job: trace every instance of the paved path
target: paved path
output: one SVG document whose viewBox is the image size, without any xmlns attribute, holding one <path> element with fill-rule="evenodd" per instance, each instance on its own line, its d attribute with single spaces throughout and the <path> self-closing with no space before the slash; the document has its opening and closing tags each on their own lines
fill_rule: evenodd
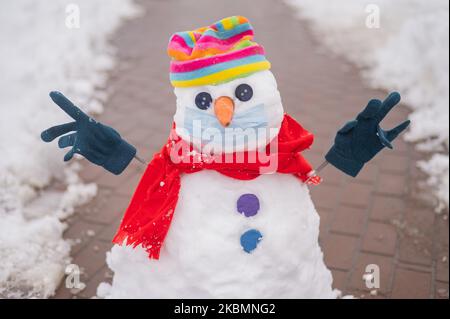
<svg viewBox="0 0 450 319">
<path fill-rule="evenodd" d="M 165 141 L 171 124 L 171 117 L 175 110 L 175 101 L 168 79 L 168 58 L 165 53 L 169 36 L 174 32 L 200 26 L 229 15 L 239 14 L 248 17 L 256 29 L 257 41 L 264 45 L 283 98 L 285 109 L 316 135 L 316 143 L 306 155 L 317 167 L 328 148 L 336 131 L 347 119 L 352 118 L 371 97 L 383 98 L 386 93 L 366 88 L 356 69 L 322 49 L 309 33 L 305 24 L 296 19 L 290 9 L 280 1 L 259 0 L 257 7 L 252 0 L 224 1 L 154 1 L 145 1 L 146 15 L 124 25 L 115 35 L 113 41 L 118 49 L 119 65 L 112 75 L 107 88 L 113 92 L 99 120 L 116 128 L 125 138 L 138 147 L 140 156 L 148 160 Z M 395 151 L 386 151 L 367 166 L 357 179 L 348 179 L 330 166 L 323 173 L 324 183 L 311 191 L 321 218 L 320 243 L 323 249 L 326 263 L 333 273 L 335 286 L 348 294 L 368 298 L 448 298 L 448 221 L 414 198 L 423 193 L 414 186 L 423 177 L 415 167 L 415 161 L 421 156 L 402 140 L 397 140 Z M 88 205 L 80 208 L 71 221 L 65 236 L 76 241 L 72 254 L 74 260 L 84 271 L 82 279 L 88 286 L 75 297 L 84 298 L 94 296 L 98 282 L 112 279 L 105 262 L 105 252 L 111 248 L 110 242 L 143 169 L 137 162 L 119 177 L 111 175 L 92 165 L 86 164 L 82 173 L 84 180 L 99 183 L 99 196 Z M 362 278 L 367 264 L 378 264 L 381 271 L 381 286 L 375 295 L 366 289 Z M 407 117 L 408 110 L 399 106 L 384 123 L 388 128 Z M 74 297 L 64 286 L 57 291 L 57 298 Z"/>
</svg>

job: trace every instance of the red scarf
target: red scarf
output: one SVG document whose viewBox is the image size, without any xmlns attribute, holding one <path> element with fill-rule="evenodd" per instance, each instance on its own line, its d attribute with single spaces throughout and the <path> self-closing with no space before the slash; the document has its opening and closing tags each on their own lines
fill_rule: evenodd
<svg viewBox="0 0 450 319">
<path fill-rule="evenodd" d="M 125 243 L 134 247 L 141 245 L 145 248 L 151 258 L 159 259 L 160 250 L 168 231 L 177 204 L 180 187 L 180 174 L 197 172 L 204 169 L 213 170 L 230 177 L 242 180 L 249 180 L 258 177 L 261 173 L 260 168 L 269 167 L 267 158 L 277 158 L 276 172 L 280 173 L 293 174 L 303 181 L 307 180 L 307 175 L 312 169 L 311 165 L 303 158 L 300 152 L 310 147 L 315 137 L 286 113 L 276 140 L 278 142 L 277 152 L 270 154 L 270 144 L 266 146 L 266 158 L 251 157 L 252 161 L 248 162 L 249 152 L 243 152 L 232 156 L 242 156 L 239 162 L 226 162 L 223 154 L 217 158 L 210 157 L 200 160 L 199 153 L 192 152 L 193 148 L 181 139 L 176 133 L 173 127 L 167 143 L 154 157 L 148 166 L 137 187 L 117 233 L 113 239 L 113 243 L 120 244 Z M 189 150 L 186 155 L 181 156 L 183 150 Z M 174 164 L 173 158 L 178 159 L 174 162 L 184 161 Z"/>
</svg>

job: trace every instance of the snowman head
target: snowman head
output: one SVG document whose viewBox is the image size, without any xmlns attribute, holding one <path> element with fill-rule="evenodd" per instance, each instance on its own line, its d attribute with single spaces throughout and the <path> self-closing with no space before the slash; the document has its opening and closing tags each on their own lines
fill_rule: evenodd
<svg viewBox="0 0 450 319">
<path fill-rule="evenodd" d="M 246 150 L 251 151 L 265 147 L 278 133 L 284 113 L 275 78 L 269 70 L 271 64 L 265 59 L 263 47 L 252 41 L 253 29 L 246 18 L 237 16 L 224 19 L 208 27 L 201 28 L 194 31 L 180 32 L 173 35 L 169 43 L 168 53 L 172 57 L 170 78 L 177 98 L 177 109 L 174 119 L 177 133 L 182 139 L 191 143 L 197 148 L 205 152 L 217 153 L 222 152 L 228 153 Z"/>
<path fill-rule="evenodd" d="M 177 108 L 174 118 L 177 134 L 185 140 L 191 142 L 199 149 L 229 153 L 237 151 L 258 149 L 267 145 L 273 137 L 277 135 L 282 121 L 284 112 L 276 81 L 273 75 L 268 69 L 219 85 L 208 85 L 189 88 L 175 88 L 175 94 L 177 98 Z"/>
</svg>

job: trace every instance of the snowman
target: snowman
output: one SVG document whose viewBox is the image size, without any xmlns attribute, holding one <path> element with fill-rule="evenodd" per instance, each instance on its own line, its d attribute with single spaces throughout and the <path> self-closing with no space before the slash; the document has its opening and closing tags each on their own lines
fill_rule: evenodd
<svg viewBox="0 0 450 319">
<path fill-rule="evenodd" d="M 310 196 L 308 185 L 320 185 L 321 179 L 300 152 L 312 146 L 314 136 L 284 112 L 276 81 L 262 47 L 253 40 L 253 28 L 245 17 L 233 16 L 203 28 L 174 34 L 169 41 L 168 53 L 171 58 L 170 77 L 177 100 L 173 125 L 167 142 L 148 164 L 113 240 L 116 244 L 108 254 L 107 263 L 114 273 L 112 284 L 102 284 L 98 290 L 99 296 L 110 298 L 335 298 L 339 293 L 332 289 L 332 275 L 325 265 L 318 241 L 320 220 Z M 63 160 L 68 161 L 77 153 L 115 174 L 120 174 L 134 158 L 140 160 L 134 147 L 124 140 L 117 131 L 90 118 L 59 92 L 51 92 L 50 97 L 76 121 L 50 128 L 42 133 L 42 139 L 48 142 L 61 135 L 58 143 L 61 148 L 72 147 Z M 326 161 L 347 174 L 355 177 L 365 164 L 385 147 L 392 148 L 391 142 L 408 126 L 409 120 L 386 132 L 378 124 L 399 101 L 399 93 L 393 93 L 384 101 L 372 100 L 360 114 L 337 132 L 334 145 L 325 156 Z"/>
</svg>

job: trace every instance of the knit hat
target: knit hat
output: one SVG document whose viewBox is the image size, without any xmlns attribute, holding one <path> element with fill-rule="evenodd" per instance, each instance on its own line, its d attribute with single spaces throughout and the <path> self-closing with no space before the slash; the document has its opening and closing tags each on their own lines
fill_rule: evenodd
<svg viewBox="0 0 450 319">
<path fill-rule="evenodd" d="M 199 28 L 193 31 L 177 32 L 170 39 L 168 47 L 168 55 L 172 58 L 170 66 L 170 81 L 174 87 L 187 87 L 207 85 L 215 85 L 250 75 L 256 72 L 269 69 L 271 64 L 265 59 L 263 47 L 252 41 L 254 33 L 251 25 L 245 17 L 239 16 L 232 16 L 221 20 L 208 27 Z"/>
</svg>

